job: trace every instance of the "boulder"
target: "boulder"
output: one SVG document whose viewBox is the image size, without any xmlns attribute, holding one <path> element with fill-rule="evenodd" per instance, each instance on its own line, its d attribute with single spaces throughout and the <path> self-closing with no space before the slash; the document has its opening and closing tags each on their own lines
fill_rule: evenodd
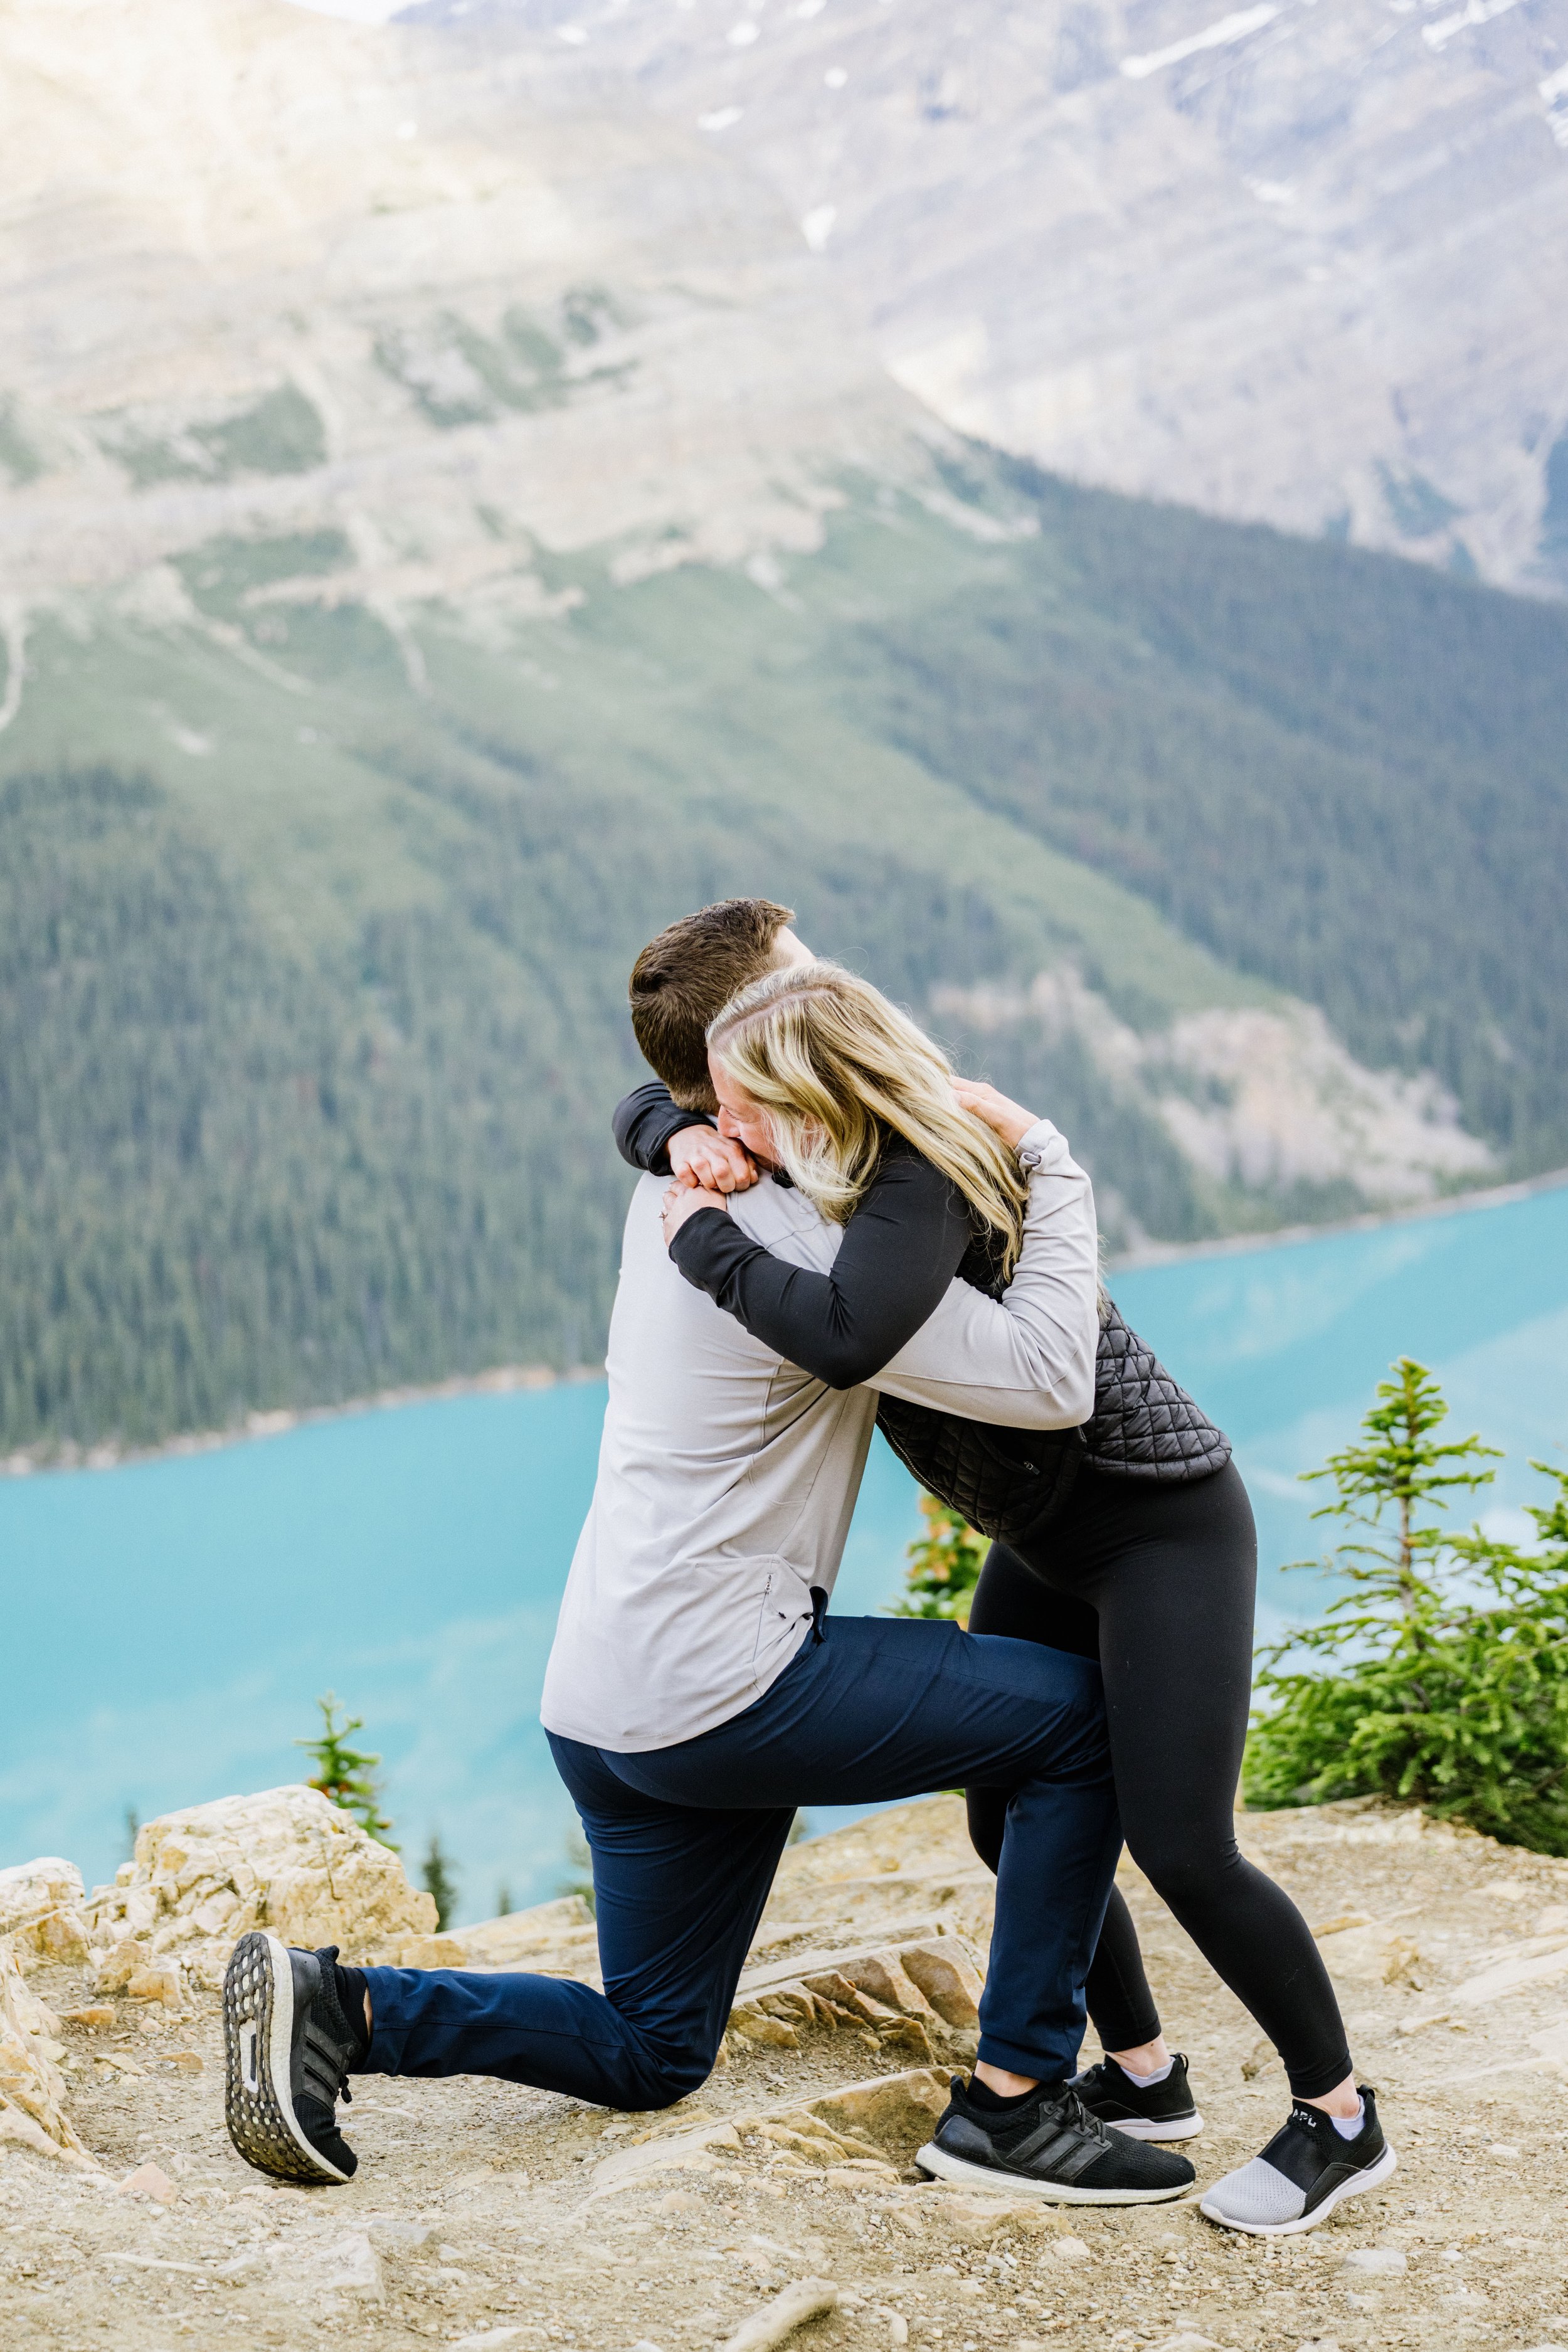
<svg viewBox="0 0 1568 2352">
<path fill-rule="evenodd" d="M 732 2043 L 798 2047 L 811 2034 L 849 2029 L 872 2045 L 904 2052 L 910 2058 L 964 2062 L 974 2056 L 981 1979 L 973 1956 L 958 1937 L 933 1936 L 927 1938 L 801 1954 L 746 1971 L 740 1980 L 729 2023 Z"/>
<path fill-rule="evenodd" d="M 65 2084 L 58 2065 L 64 2050 L 58 2039 L 59 2021 L 26 1985 L 16 1956 L 7 1942 L 0 1941 L 0 2140 L 17 2143 L 42 2156 L 82 2168 L 96 2168 L 64 2113 Z"/>
<path fill-rule="evenodd" d="M 410 1885 L 398 1855 L 372 1838 L 352 1816 L 307 1786 L 287 1786 L 251 1796 L 227 1798 L 161 1816 L 140 1829 L 133 1862 L 121 1866 L 114 1885 L 95 1890 L 86 1910 L 99 1990 L 125 1990 L 144 1998 L 170 1999 L 165 1971 L 179 1967 L 215 1988 L 238 1936 L 264 1926 L 288 1943 L 310 1947 L 336 1944 L 351 1962 L 396 1959 L 407 1939 L 433 1934 L 437 1925 L 434 1900 Z"/>
<path fill-rule="evenodd" d="M 919 2147 L 931 2138 L 934 2127 L 950 2101 L 950 2081 L 944 2070 L 915 2069 L 895 2074 L 879 2076 L 825 2094 L 811 2103 L 811 2113 L 836 2131 L 870 2144 L 875 2150 L 900 2164 L 907 2163 Z"/>
<path fill-rule="evenodd" d="M 43 1857 L 0 1870 L 0 1937 L 7 1940 L 24 1969 L 45 1962 L 79 1962 L 86 1957 L 87 1940 L 83 1882 L 75 1865 L 58 1857 Z"/>
<path fill-rule="evenodd" d="M 1419 1990 L 1421 1953 L 1410 1938 L 1375 1922 L 1359 1920 L 1344 1927 L 1333 1924 L 1317 1931 L 1318 1948 L 1335 1980 L 1387 1985 L 1405 1984 Z"/>
<path fill-rule="evenodd" d="M 398 1954 L 398 1965 L 407 1969 L 430 1970 L 442 1969 L 458 1970 L 468 1967 L 468 1958 L 464 1942 L 458 1937 L 444 1933 L 411 1937 L 403 1942 Z"/>
<path fill-rule="evenodd" d="M 949 2100 L 946 2073 L 926 2067 L 845 2085 L 799 2105 L 787 2101 L 689 2128 L 668 2129 L 658 2124 L 597 2165 L 593 2178 L 595 2193 L 619 2189 L 655 2172 L 668 2170 L 716 2171 L 747 2151 L 773 2169 L 818 2172 L 820 2178 L 848 2174 L 839 2184 L 865 2186 L 868 2178 L 894 2177 L 925 2140 Z"/>
</svg>

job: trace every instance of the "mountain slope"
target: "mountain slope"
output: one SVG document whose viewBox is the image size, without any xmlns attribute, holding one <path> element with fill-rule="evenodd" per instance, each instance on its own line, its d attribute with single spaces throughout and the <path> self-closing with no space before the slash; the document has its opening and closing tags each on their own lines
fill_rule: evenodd
<svg viewBox="0 0 1568 2352">
<path fill-rule="evenodd" d="M 3 0 L 0 15 L 0 189 L 9 229 L 0 261 L 0 565 L 14 632 L 40 600 L 137 581 L 140 609 L 190 613 L 181 551 L 218 540 L 339 535 L 353 551 L 353 588 L 395 625 L 403 603 L 447 594 L 526 612 L 540 592 L 526 558 L 532 536 L 555 548 L 618 542 L 623 574 L 695 553 L 729 561 L 763 541 L 811 544 L 825 467 L 900 462 L 916 414 L 845 316 L 775 197 L 691 134 L 520 47 L 476 56 L 419 28 L 361 29 L 263 0 L 158 0 L 149 8 L 123 0 Z"/>
<path fill-rule="evenodd" d="M 706 897 L 760 889 L 795 905 L 812 944 L 860 964 L 932 1021 L 960 1056 L 1048 1108 L 1092 1167 L 1108 1239 L 1187 1238 L 1424 1197 L 1563 1156 L 1563 950 L 1544 895 L 1563 845 L 1564 615 L 1394 563 L 1068 488 L 958 438 L 889 379 L 780 205 L 750 173 L 574 57 L 403 25 L 377 34 L 270 5 L 185 0 L 0 6 L 6 239 L 0 274 L 0 1442 L 10 1447 L 135 1440 L 511 1361 L 591 1362 L 602 1342 L 626 1179 L 608 1145 L 608 1108 L 638 1069 L 623 1015 L 626 969 L 655 928 Z"/>
<path fill-rule="evenodd" d="M 1560 914 L 1568 866 L 1568 617 L 1321 546 L 1285 545 L 1270 532 L 1226 530 L 1194 516 L 1080 498 L 1042 476 L 1012 474 L 1070 541 L 1074 622 L 1042 632 L 1037 605 L 999 584 L 969 605 L 969 656 L 955 674 L 940 621 L 882 634 L 877 648 L 881 728 L 912 752 L 1054 845 L 1125 883 L 1222 958 L 1322 1007 L 1338 1033 L 1372 1065 L 1435 1071 L 1456 1094 L 1468 1123 L 1531 1169 L 1568 1160 L 1568 941 Z M 1097 640 L 1082 625 L 1086 609 L 1116 624 Z"/>
<path fill-rule="evenodd" d="M 1217 0 L 973 0 L 957 10 L 945 0 L 695 0 L 678 9 L 642 0 L 433 0 L 411 13 L 477 45 L 487 24 L 546 53 L 569 38 L 581 72 L 620 70 L 669 121 L 695 128 L 781 195 L 896 377 L 954 426 L 1080 479 L 1414 554 L 1537 593 L 1568 590 L 1557 469 L 1568 469 L 1568 1 L 1279 0 L 1228 10 Z"/>
<path fill-rule="evenodd" d="M 619 1006 L 630 956 L 658 923 L 710 895 L 760 888 L 797 906 L 807 938 L 872 971 L 936 1023 L 958 1053 L 1048 1107 L 1094 1166 L 1109 1234 L 1187 1237 L 1475 1181 L 1505 1160 L 1459 1123 L 1408 1039 L 1404 1075 L 1355 1063 L 1311 1010 L 1183 937 L 1142 894 L 1167 864 L 1124 854 L 1186 795 L 1210 842 L 1232 829 L 1222 874 L 1172 827 L 1189 906 L 1268 900 L 1279 831 L 1315 813 L 1300 779 L 1388 838 L 1409 814 L 1402 733 L 1374 706 L 1347 749 L 1335 677 L 1359 660 L 1366 567 L 1393 659 L 1434 638 L 1433 591 L 1451 631 L 1492 628 L 1500 692 L 1560 682 L 1558 616 L 1334 551 L 1320 551 L 990 472 L 977 452 L 967 531 L 910 496 L 857 492 L 814 553 L 748 576 L 692 564 L 626 587 L 601 562 L 545 568 L 561 610 L 492 636 L 437 605 L 404 618 L 407 643 L 351 603 L 246 601 L 211 551 L 192 567 L 200 596 L 231 599 L 236 642 L 104 614 L 37 625 L 26 692 L 3 745 L 5 978 L 3 1423 L 10 1443 L 161 1432 L 509 1360 L 581 1361 L 600 1343 L 625 1184 L 605 1132 L 608 1106 L 637 1068 Z M 1176 657 L 1116 571 L 1152 585 L 1179 566 L 1286 613 L 1306 596 L 1325 635 L 1324 690 L 1280 716 L 1234 645 L 1224 662 Z M 1484 1040 L 1509 988 L 1552 991 L 1551 949 L 1493 925 L 1489 999 L 1458 960 L 1440 996 L 1447 905 L 1426 901 L 1426 861 L 1386 858 L 1377 886 L 1387 930 L 1419 961 L 1436 1042 Z M 1317 834 L 1325 968 L 1376 974 L 1378 942 L 1361 939 L 1363 841 Z M 1563 1041 L 1521 1032 L 1510 1165 L 1536 1164 L 1560 1143 L 1530 1102 L 1561 1103 Z M 1086 841 L 1076 790 L 1120 776 L 1129 814 Z M 1562 794 L 1515 782 L 1510 822 L 1562 823 Z M 1497 709 L 1510 772 L 1526 778 L 1535 735 Z M 1285 816 L 1250 828 L 1258 772 L 1281 780 Z M 1168 764 L 1146 803 L 1134 790 L 1152 746 Z M 251 667 L 257 631 L 291 692 Z M 270 582 L 283 558 L 261 541 L 246 557 Z"/>
</svg>

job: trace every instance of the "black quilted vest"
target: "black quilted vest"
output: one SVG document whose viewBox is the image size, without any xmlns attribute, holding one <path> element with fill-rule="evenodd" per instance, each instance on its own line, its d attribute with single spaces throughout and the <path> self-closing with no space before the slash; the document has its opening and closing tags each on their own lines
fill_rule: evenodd
<svg viewBox="0 0 1568 2352">
<path fill-rule="evenodd" d="M 1084 1464 L 1110 1475 L 1176 1484 L 1214 1475 L 1231 1459 L 1231 1444 L 1172 1378 L 1108 1300 L 1101 1310 L 1093 1416 L 1079 1428 L 1063 1431 L 1024 1430 L 981 1423 L 884 1395 L 877 1422 L 892 1448 L 919 1481 L 981 1532 L 1026 1556 L 1065 1506 Z M 994 1296 L 1000 1287 L 997 1270 L 982 1244 L 967 1254 L 961 1274 Z"/>
</svg>

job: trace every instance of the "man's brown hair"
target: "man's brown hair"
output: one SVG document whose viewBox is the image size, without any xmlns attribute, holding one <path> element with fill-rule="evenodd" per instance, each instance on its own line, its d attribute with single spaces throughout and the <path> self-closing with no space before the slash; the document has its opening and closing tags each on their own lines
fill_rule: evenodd
<svg viewBox="0 0 1568 2352">
<path fill-rule="evenodd" d="M 680 1108 L 710 1113 L 718 1109 L 708 1067 L 706 1031 L 732 995 L 771 969 L 778 932 L 794 920 L 793 910 L 763 898 L 737 898 L 712 904 L 671 924 L 645 947 L 632 969 L 629 995 L 633 1029 L 643 1055 Z"/>
</svg>

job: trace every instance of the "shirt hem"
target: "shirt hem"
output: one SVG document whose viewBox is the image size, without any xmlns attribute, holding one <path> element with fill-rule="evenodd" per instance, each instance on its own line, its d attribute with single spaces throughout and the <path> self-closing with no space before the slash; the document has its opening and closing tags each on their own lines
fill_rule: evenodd
<svg viewBox="0 0 1568 2352">
<path fill-rule="evenodd" d="M 650 1737 L 629 1737 L 619 1733 L 608 1736 L 586 1727 L 570 1727 L 541 1706 L 541 1727 L 552 1736 L 612 1754 L 647 1754 L 682 1746 L 735 1719 L 764 1697 L 799 1654 L 813 1633 L 812 1621 L 808 1619 L 802 1624 L 800 1639 L 765 1677 L 754 1681 L 743 1694 L 712 1712 L 704 1710 L 699 1718 L 682 1727 Z"/>
</svg>

